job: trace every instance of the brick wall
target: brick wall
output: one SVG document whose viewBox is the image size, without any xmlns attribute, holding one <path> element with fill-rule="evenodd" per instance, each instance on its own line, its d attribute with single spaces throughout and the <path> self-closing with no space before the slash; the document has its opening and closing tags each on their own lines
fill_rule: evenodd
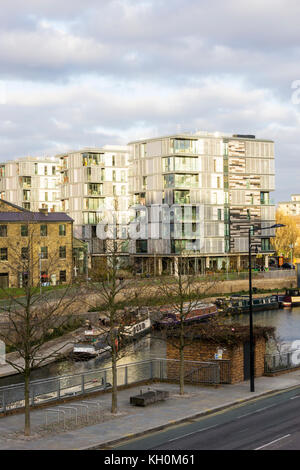
<svg viewBox="0 0 300 470">
<path fill-rule="evenodd" d="M 222 360 L 230 360 L 229 372 L 228 366 L 220 361 L 220 377 L 221 383 L 236 383 L 244 381 L 244 347 L 243 343 L 234 346 L 230 345 L 219 345 L 203 340 L 195 339 L 190 345 L 186 346 L 184 356 L 185 361 L 198 361 L 205 362 L 210 361 L 219 362 L 214 359 L 218 349 L 223 349 L 223 353 Z M 258 338 L 255 344 L 255 377 L 263 376 L 264 372 L 265 338 Z M 179 350 L 175 345 L 174 340 L 167 342 L 167 359 L 179 359 Z M 168 364 L 168 378 L 173 380 L 178 379 L 179 371 L 179 363 L 172 362 Z M 191 364 L 185 363 L 185 377 L 193 369 L 195 369 L 195 364 Z"/>
</svg>

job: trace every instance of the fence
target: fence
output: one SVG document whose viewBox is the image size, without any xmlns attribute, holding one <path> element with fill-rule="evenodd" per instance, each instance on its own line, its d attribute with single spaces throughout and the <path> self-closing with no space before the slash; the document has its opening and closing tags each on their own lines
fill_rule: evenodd
<svg viewBox="0 0 300 470">
<path fill-rule="evenodd" d="M 32 406 L 53 401 L 60 400 L 70 397 L 80 396 L 88 393 L 106 390 L 111 388 L 112 378 L 112 372 L 111 368 L 104 368 L 73 375 L 60 376 L 44 380 L 38 380 L 30 383 L 30 402 Z M 179 360 L 155 359 L 117 366 L 117 379 L 118 387 L 132 385 L 139 382 L 151 380 L 166 381 L 170 381 L 174 382 L 179 380 Z M 191 378 L 186 382 L 193 383 L 199 383 L 216 384 L 220 383 L 220 367 L 217 363 L 209 362 L 185 361 L 185 370 L 193 372 Z M 24 383 L 15 385 L 0 387 L 0 413 L 19 408 L 24 407 Z"/>
<path fill-rule="evenodd" d="M 265 373 L 270 373 L 293 369 L 299 367 L 300 367 L 300 350 L 294 350 L 283 353 L 273 354 L 269 354 L 265 355 L 265 363 L 264 367 Z"/>
</svg>

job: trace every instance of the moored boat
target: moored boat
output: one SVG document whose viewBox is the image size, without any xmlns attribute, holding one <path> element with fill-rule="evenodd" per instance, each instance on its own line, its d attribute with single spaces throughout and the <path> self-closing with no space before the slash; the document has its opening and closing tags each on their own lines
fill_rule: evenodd
<svg viewBox="0 0 300 470">
<path fill-rule="evenodd" d="M 300 305 L 300 289 L 294 288 L 289 288 L 291 289 L 286 289 L 286 291 L 282 302 L 284 307 L 290 307 L 298 305 Z"/>
<path fill-rule="evenodd" d="M 250 313 L 250 301 L 249 296 L 233 296 L 228 299 L 217 299 L 216 304 L 220 312 L 225 313 L 231 314 Z M 252 311 L 255 312 L 264 310 L 277 309 L 279 308 L 279 303 L 278 299 L 276 295 L 261 297 L 257 297 L 252 299 Z"/>
<path fill-rule="evenodd" d="M 209 318 L 217 314 L 218 310 L 215 304 L 212 303 L 194 302 L 191 305 L 188 301 L 183 307 L 182 315 L 184 323 L 195 323 L 207 320 Z M 164 326 L 173 325 L 177 325 L 181 323 L 181 313 L 177 311 L 173 308 L 168 307 L 164 307 L 160 309 L 160 313 L 162 317 L 154 323 L 154 327 L 159 328 Z"/>
</svg>

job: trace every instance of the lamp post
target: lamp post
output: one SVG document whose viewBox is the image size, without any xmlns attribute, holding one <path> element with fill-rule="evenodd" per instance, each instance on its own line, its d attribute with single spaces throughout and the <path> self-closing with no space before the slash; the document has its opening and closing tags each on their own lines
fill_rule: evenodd
<svg viewBox="0 0 300 470">
<path fill-rule="evenodd" d="M 251 231 L 255 229 L 253 227 L 249 227 L 248 247 L 249 251 L 249 325 L 250 335 L 249 333 L 250 351 L 250 391 L 253 392 L 255 391 L 254 376 L 255 378 L 254 357 L 254 346 L 253 323 L 253 316 L 252 293 L 252 270 L 251 247 Z M 280 224 L 274 224 L 273 226 L 260 228 L 259 230 L 264 230 L 268 229 L 284 227 L 286 225 Z"/>
</svg>

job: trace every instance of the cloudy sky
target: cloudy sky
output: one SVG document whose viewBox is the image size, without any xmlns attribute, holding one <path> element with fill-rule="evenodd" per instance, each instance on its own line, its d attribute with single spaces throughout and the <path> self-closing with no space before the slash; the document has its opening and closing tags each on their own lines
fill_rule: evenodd
<svg viewBox="0 0 300 470">
<path fill-rule="evenodd" d="M 291 193 L 300 193 L 299 173 L 300 141 L 300 2 L 295 0 L 119 0 L 3 0 L 0 19 L 0 160 L 28 155 L 50 155 L 83 146 L 101 146 L 107 144 L 125 144 L 130 140 L 177 132 L 201 130 L 254 134 L 259 137 L 274 139 L 276 143 L 276 201 L 289 199 Z"/>
</svg>

